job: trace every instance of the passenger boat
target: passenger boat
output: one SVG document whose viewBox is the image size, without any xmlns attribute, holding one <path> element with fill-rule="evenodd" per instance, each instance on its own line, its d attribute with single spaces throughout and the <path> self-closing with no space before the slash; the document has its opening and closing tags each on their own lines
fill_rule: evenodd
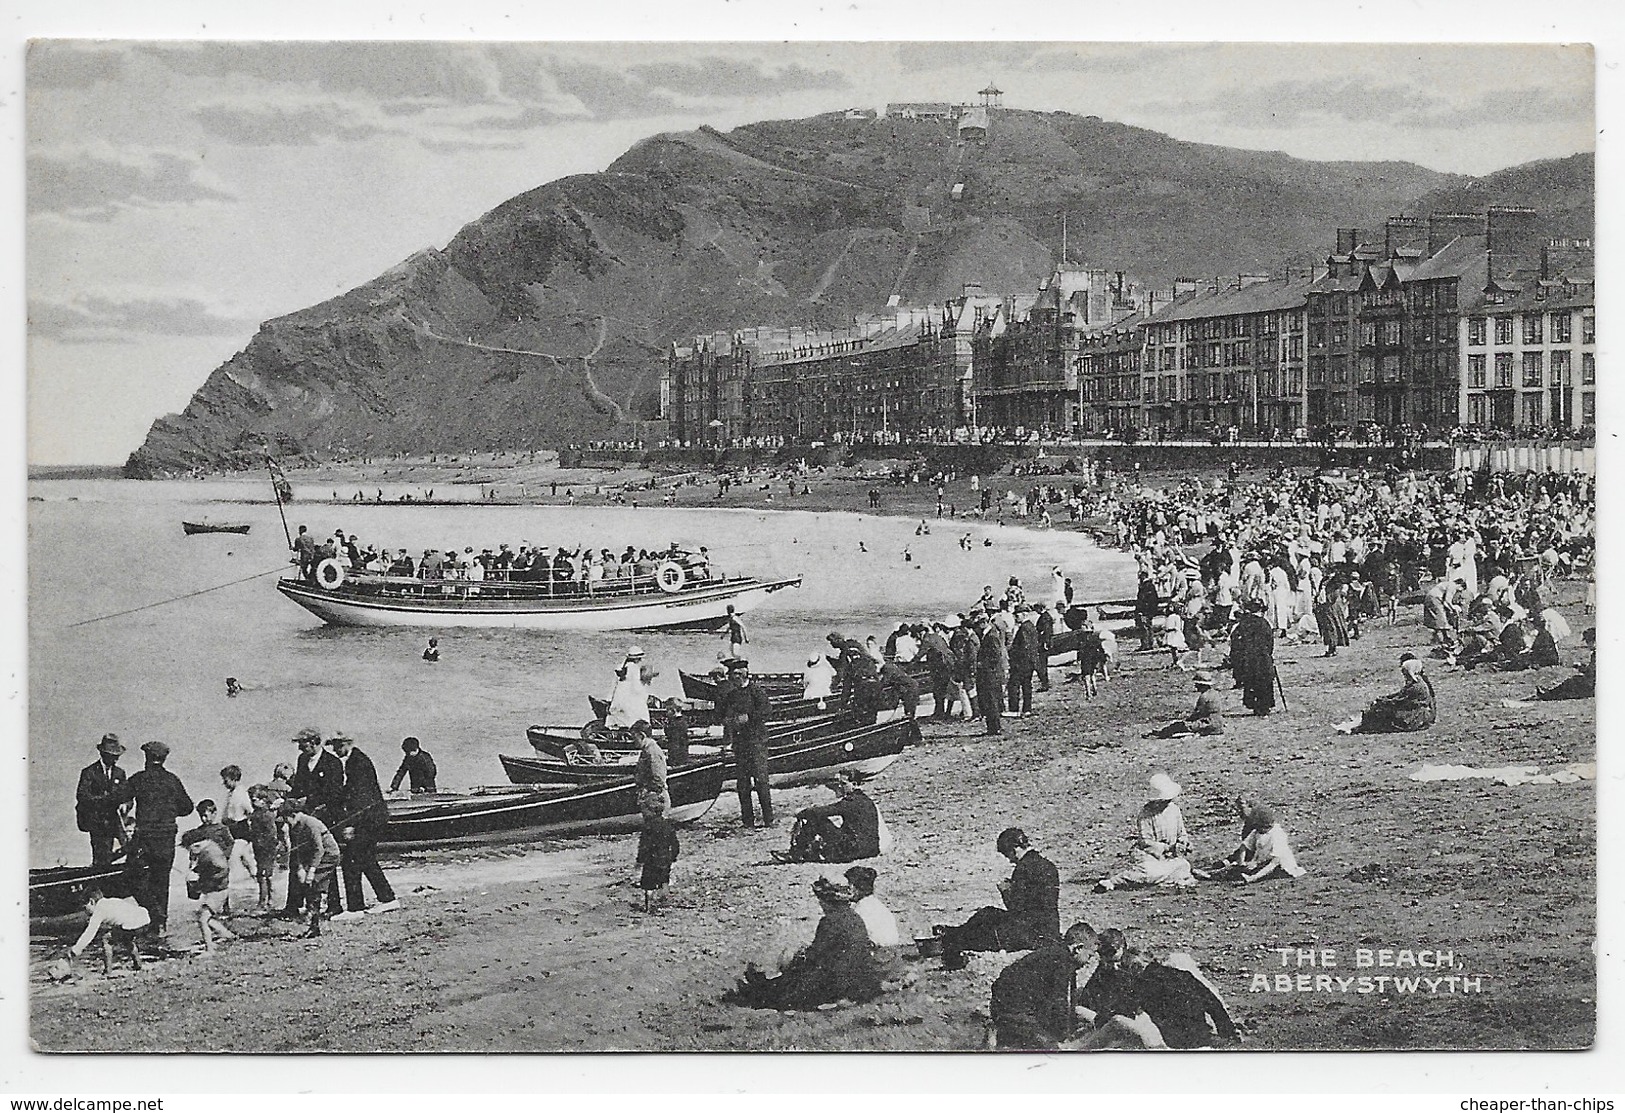
<svg viewBox="0 0 1625 1113">
<path fill-rule="evenodd" d="M 351 570 L 335 558 L 317 564 L 314 583 L 293 576 L 278 581 L 277 590 L 330 625 L 352 626 L 468 627 L 598 631 L 685 628 L 713 630 L 726 620 L 729 606 L 741 613 L 750 610 L 781 589 L 800 586 L 801 577 L 767 580 L 750 577 L 714 577 L 702 563 L 664 560 L 654 576 L 633 576 L 598 582 L 589 590 L 573 581 L 504 579 L 495 574 L 479 581 L 454 579 L 432 580 Z"/>
<path fill-rule="evenodd" d="M 63 866 L 31 869 L 29 880 L 29 919 L 43 919 L 66 916 L 78 913 L 84 909 L 86 896 L 93 888 L 100 888 L 105 896 L 122 897 L 131 895 L 132 890 L 129 872 L 123 863 L 115 861 L 111 864 L 95 866 Z"/>
<path fill-rule="evenodd" d="M 211 523 L 206 520 L 199 522 L 182 520 L 184 535 L 211 534 L 215 533 L 245 535 L 251 530 L 251 523 Z"/>
<path fill-rule="evenodd" d="M 379 841 L 380 847 L 399 850 L 463 846 L 518 841 L 558 835 L 614 833 L 636 830 L 642 825 L 633 778 L 628 774 L 584 785 L 504 786 L 471 793 L 436 793 L 389 801 L 390 819 Z M 667 817 L 675 824 L 692 823 L 713 807 L 723 788 L 725 771 L 720 761 L 692 764 L 671 772 L 667 782 L 673 805 Z"/>
<path fill-rule="evenodd" d="M 919 741 L 919 728 L 912 720 L 897 720 L 881 724 L 860 726 L 840 724 L 838 729 L 816 728 L 792 731 L 769 739 L 769 779 L 774 787 L 789 787 L 825 777 L 837 771 L 851 771 L 861 781 L 878 775 L 892 764 L 906 746 Z M 548 756 L 521 757 L 498 755 L 504 770 L 514 784 L 588 784 L 629 773 L 637 762 L 634 754 L 624 754 L 606 765 L 579 765 Z M 714 752 L 696 756 L 698 763 L 720 763 L 726 766 L 727 780 L 732 780 L 732 758 L 715 756 Z M 687 771 L 692 764 L 675 768 L 668 777 L 668 786 L 678 770 Z"/>
</svg>

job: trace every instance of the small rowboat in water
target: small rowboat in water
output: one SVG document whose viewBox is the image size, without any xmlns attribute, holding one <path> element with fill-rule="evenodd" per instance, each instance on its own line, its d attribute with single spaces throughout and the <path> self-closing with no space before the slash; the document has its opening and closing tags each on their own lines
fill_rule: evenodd
<svg viewBox="0 0 1625 1113">
<path fill-rule="evenodd" d="M 124 862 L 115 862 L 107 865 L 93 866 L 65 866 L 31 869 L 29 881 L 29 919 L 45 919 L 72 915 L 83 911 L 87 894 L 94 888 L 99 888 L 105 896 L 122 897 L 132 893 L 131 877 Z"/>
<path fill-rule="evenodd" d="M 390 818 L 378 845 L 397 850 L 461 846 L 520 841 L 557 835 L 615 833 L 637 830 L 642 824 L 633 778 L 629 774 L 585 785 L 499 788 L 467 794 L 439 793 L 389 801 Z M 667 782 L 673 805 L 667 817 L 675 824 L 693 823 L 711 809 L 722 790 L 725 773 L 721 762 L 689 765 L 670 773 Z"/>
<path fill-rule="evenodd" d="M 214 533 L 245 535 L 251 530 L 251 523 L 211 523 L 206 520 L 202 522 L 182 521 L 184 535 L 210 534 Z"/>
<path fill-rule="evenodd" d="M 851 771 L 860 781 L 876 776 L 891 765 L 906 746 L 919 741 L 919 729 L 912 720 L 899 720 L 878 725 L 798 730 L 769 739 L 769 778 L 774 787 L 788 787 L 823 778 L 837 771 Z M 615 761 L 602 765 L 579 765 L 548 756 L 522 757 L 498 755 L 505 771 L 514 784 L 587 784 L 630 773 L 637 760 L 634 754 L 620 754 Z M 700 757 L 699 764 L 724 763 L 728 780 L 732 781 L 733 763 L 730 757 Z M 693 769 L 693 764 L 682 766 L 668 775 L 668 786 L 680 770 Z"/>
</svg>

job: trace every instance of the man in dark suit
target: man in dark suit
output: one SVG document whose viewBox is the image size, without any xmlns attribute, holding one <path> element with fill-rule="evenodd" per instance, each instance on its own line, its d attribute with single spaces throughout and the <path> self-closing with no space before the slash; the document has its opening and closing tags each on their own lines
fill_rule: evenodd
<svg viewBox="0 0 1625 1113">
<path fill-rule="evenodd" d="M 365 912 L 380 913 L 399 909 L 399 902 L 376 857 L 376 844 L 389 820 L 388 807 L 379 784 L 375 766 L 365 753 L 355 748 L 352 739 L 340 732 L 329 739 L 333 755 L 343 766 L 343 797 L 336 816 L 331 825 L 342 849 L 341 865 L 344 881 L 347 911 L 332 918 L 336 923 L 359 919 Z M 363 876 L 371 884 L 377 903 L 370 909 L 365 908 L 362 885 Z"/>
<path fill-rule="evenodd" d="M 1009 710 L 1022 714 L 1031 713 L 1034 675 L 1037 671 L 1038 653 L 1038 636 L 1030 607 L 1023 605 L 1016 608 L 1017 627 L 1008 651 L 1009 671 L 1007 686 L 1007 703 Z"/>
<path fill-rule="evenodd" d="M 135 805 L 134 831 L 130 843 L 130 867 L 135 876 L 137 900 L 151 914 L 153 934 L 161 941 L 167 926 L 170 880 L 175 856 L 179 817 L 190 814 L 195 806 L 179 778 L 163 767 L 171 749 L 162 741 L 148 741 L 141 748 L 147 758 L 145 767 L 127 779 L 114 796 L 120 804 L 133 800 Z"/>
<path fill-rule="evenodd" d="M 292 737 L 300 752 L 290 784 L 289 797 L 304 801 L 307 811 L 329 825 L 340 817 L 344 793 L 344 766 L 334 755 L 323 749 L 320 732 L 313 728 L 303 728 Z M 290 870 L 287 897 L 282 916 L 289 919 L 299 919 L 307 896 L 294 873 Z M 327 898 L 328 909 L 339 907 L 339 891 L 336 875 L 332 879 Z"/>
<path fill-rule="evenodd" d="M 116 733 L 106 733 L 98 744 L 99 759 L 81 771 L 76 791 L 76 817 L 78 830 L 89 834 L 93 865 L 103 865 L 113 861 L 115 843 L 122 849 L 128 837 L 117 793 L 126 782 L 126 773 L 118 764 L 118 758 L 126 750 Z"/>
<path fill-rule="evenodd" d="M 964 951 L 1027 950 L 1060 936 L 1058 906 L 1059 880 L 1057 867 L 1032 848 L 1027 837 L 1020 827 L 1003 830 L 996 840 L 997 851 L 1015 865 L 1010 878 L 999 886 L 1006 907 L 985 907 L 978 910 L 962 925 L 940 927 L 944 969 L 959 969 L 965 967 Z"/>
<path fill-rule="evenodd" d="M 1002 735 L 1002 719 L 1005 706 L 1005 692 L 1009 677 L 1009 662 L 1006 635 L 997 623 L 980 617 L 974 627 L 980 638 L 977 659 L 977 690 L 980 707 L 986 726 L 985 734 L 991 736 Z"/>
<path fill-rule="evenodd" d="M 736 769 L 736 787 L 740 803 L 741 821 L 746 829 L 756 826 L 751 794 L 753 786 L 761 809 L 763 827 L 772 827 L 774 823 L 768 769 L 768 724 L 771 712 L 769 698 L 764 689 L 750 681 L 747 661 L 733 657 L 726 662 L 731 687 L 721 697 L 720 706 L 722 713 L 725 744 L 732 748 Z"/>
</svg>

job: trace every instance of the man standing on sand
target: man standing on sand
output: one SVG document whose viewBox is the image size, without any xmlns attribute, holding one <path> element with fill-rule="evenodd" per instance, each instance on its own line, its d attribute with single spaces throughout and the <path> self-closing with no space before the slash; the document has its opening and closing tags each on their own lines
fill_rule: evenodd
<svg viewBox="0 0 1625 1113">
<path fill-rule="evenodd" d="M 721 696 L 721 706 L 725 745 L 731 748 L 734 756 L 742 825 L 746 828 L 755 827 L 755 820 L 751 795 L 753 786 L 761 808 L 763 828 L 775 826 L 771 800 L 768 765 L 768 723 L 771 711 L 769 697 L 761 686 L 751 683 L 747 660 L 733 658 L 724 663 L 728 670 L 730 688 Z"/>
<path fill-rule="evenodd" d="M 349 922 L 360 918 L 365 911 L 375 914 L 398 910 L 400 905 L 388 880 L 377 860 L 376 844 L 389 820 L 388 807 L 378 782 L 375 766 L 365 752 L 354 748 L 353 739 L 340 732 L 329 740 L 334 755 L 342 764 L 344 772 L 343 797 L 336 817 L 330 824 L 341 845 L 343 876 L 347 911 L 333 917 L 335 922 Z M 362 882 L 363 877 L 371 884 L 376 902 L 370 909 L 364 906 Z"/>
<path fill-rule="evenodd" d="M 1005 707 L 1005 693 L 1009 675 L 1009 665 L 1006 635 L 998 623 L 978 616 L 973 629 L 980 635 L 977 659 L 977 689 L 981 710 L 986 726 L 985 735 L 992 736 L 1002 735 L 1002 719 Z"/>
<path fill-rule="evenodd" d="M 305 801 L 307 811 L 324 819 L 336 817 L 343 798 L 344 766 L 335 756 L 323 749 L 320 732 L 313 728 L 303 728 L 292 737 L 300 752 L 295 769 L 289 780 L 288 797 Z M 296 919 L 301 917 L 306 903 L 299 872 L 290 869 L 283 918 Z M 329 908 L 339 906 L 336 872 L 327 872 L 322 875 L 332 887 L 327 900 Z"/>
<path fill-rule="evenodd" d="M 93 865 L 103 865 L 113 861 L 115 844 L 122 848 L 128 836 L 118 797 L 119 792 L 126 781 L 125 771 L 118 766 L 118 759 L 125 749 L 117 734 L 109 732 L 103 736 L 98 746 L 99 759 L 81 771 L 76 791 L 76 817 L 78 829 L 89 835 Z"/>
<path fill-rule="evenodd" d="M 1264 614 L 1265 604 L 1262 598 L 1252 597 L 1245 601 L 1243 614 L 1238 618 L 1231 635 L 1230 660 L 1236 686 L 1242 689 L 1242 703 L 1258 716 L 1269 715 L 1275 704 L 1274 630 Z"/>
<path fill-rule="evenodd" d="M 145 768 L 129 777 L 115 795 L 120 803 L 133 800 L 135 805 L 134 832 L 129 844 L 137 898 L 151 915 L 154 935 L 161 941 L 166 931 L 170 884 L 176 849 L 179 817 L 192 813 L 195 806 L 180 779 L 164 767 L 171 747 L 155 739 L 140 747 L 146 756 Z"/>
</svg>

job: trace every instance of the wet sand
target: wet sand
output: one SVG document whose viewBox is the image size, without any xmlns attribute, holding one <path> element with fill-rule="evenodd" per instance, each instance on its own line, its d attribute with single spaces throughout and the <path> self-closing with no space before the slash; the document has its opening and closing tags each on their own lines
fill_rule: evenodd
<svg viewBox="0 0 1625 1113">
<path fill-rule="evenodd" d="M 1314 644 L 1277 649 L 1290 709 L 1263 720 L 1244 714 L 1233 691 L 1225 737 L 1156 741 L 1141 735 L 1191 705 L 1190 679 L 1124 639 L 1122 673 L 1093 700 L 1062 681 L 1001 739 L 984 739 L 975 725 L 926 725 L 924 740 L 869 786 L 895 837 L 895 850 L 879 863 L 879 891 L 909 935 L 991 903 L 1008 867 L 991 845 L 1004 825 L 1022 825 L 1062 873 L 1062 920 L 1132 928 L 1150 948 L 1191 952 L 1226 995 L 1252 1049 L 1585 1047 L 1595 1033 L 1595 794 L 1592 782 L 1506 787 L 1487 780 L 1412 782 L 1407 775 L 1423 763 L 1559 765 L 1596 759 L 1593 700 L 1508 709 L 1497 704 L 1568 673 L 1463 672 L 1432 661 L 1440 723 L 1422 734 L 1344 737 L 1330 727 L 1397 683 L 1397 655 L 1426 643 L 1414 607 L 1394 627 L 1378 626 L 1330 660 Z M 873 1003 L 804 1016 L 743 1010 L 719 1003 L 749 958 L 766 958 L 817 916 L 808 885 L 820 867 L 773 865 L 768 850 L 785 845 L 793 811 L 828 797 L 822 788 L 778 792 L 779 830 L 741 832 L 731 794 L 683 834 L 672 905 L 659 916 L 634 911 L 634 838 L 577 838 L 478 854 L 432 853 L 389 864 L 404 908 L 300 942 L 292 925 L 239 918 L 245 941 L 103 980 L 98 961 L 78 963 L 75 983 L 54 987 L 43 972 L 49 938 L 31 947 L 32 1036 L 40 1050 L 407 1051 L 655 1049 L 966 1050 L 984 1046 L 988 986 L 1001 960 L 990 956 L 951 974 L 933 960 L 911 963 L 911 984 Z M 1227 853 L 1237 835 L 1227 798 L 1249 787 L 1277 806 L 1308 876 L 1258 887 L 1091 894 L 1092 883 L 1117 865 L 1148 774 L 1166 768 L 1185 788 L 1181 804 L 1200 860 Z M 1276 947 L 1337 950 L 1341 975 L 1480 975 L 1478 993 L 1259 992 L 1253 975 L 1283 973 Z M 1453 970 L 1353 969 L 1356 948 L 1452 951 Z M 171 910 L 173 941 L 197 941 L 183 900 Z M 1564 585 L 1562 607 L 1580 631 L 1579 584 Z"/>
</svg>

